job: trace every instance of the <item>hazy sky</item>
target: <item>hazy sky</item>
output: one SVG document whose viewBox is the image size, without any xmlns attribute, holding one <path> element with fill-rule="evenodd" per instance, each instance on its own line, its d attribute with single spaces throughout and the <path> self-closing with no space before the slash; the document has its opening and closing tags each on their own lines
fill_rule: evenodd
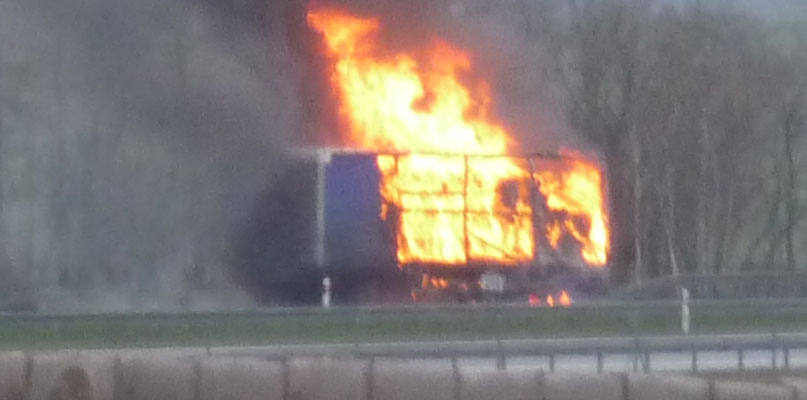
<svg viewBox="0 0 807 400">
<path fill-rule="evenodd" d="M 723 2 L 741 7 L 759 13 L 772 17 L 801 18 L 807 18 L 807 1 L 803 0 L 700 0 L 706 3 L 713 3 L 717 4 Z M 674 3 L 690 3 L 694 0 L 668 0 Z"/>
</svg>

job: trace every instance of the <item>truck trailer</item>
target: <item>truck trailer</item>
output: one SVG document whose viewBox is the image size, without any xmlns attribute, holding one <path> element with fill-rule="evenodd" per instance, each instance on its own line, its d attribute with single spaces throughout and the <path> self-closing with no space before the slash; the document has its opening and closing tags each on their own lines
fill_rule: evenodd
<svg viewBox="0 0 807 400">
<path fill-rule="evenodd" d="M 593 265 L 583 257 L 584 245 L 576 232 L 590 230 L 594 222 L 567 212 L 554 210 L 541 186 L 549 183 L 535 177 L 568 161 L 568 156 L 560 154 L 535 154 L 511 156 L 388 153 L 334 149 L 316 149 L 297 152 L 291 167 L 302 178 L 288 186 L 313 198 L 305 202 L 313 208 L 300 223 L 309 226 L 311 241 L 303 246 L 322 277 L 333 283 L 334 298 L 366 301 L 435 303 L 456 302 L 523 302 L 551 306 L 554 300 L 595 296 L 603 291 L 608 270 L 604 264 Z M 502 164 L 502 159 L 518 171 L 512 178 L 491 180 L 485 176 Z M 413 162 L 434 163 L 438 168 L 433 175 L 434 165 L 414 171 L 410 168 Z"/>
</svg>

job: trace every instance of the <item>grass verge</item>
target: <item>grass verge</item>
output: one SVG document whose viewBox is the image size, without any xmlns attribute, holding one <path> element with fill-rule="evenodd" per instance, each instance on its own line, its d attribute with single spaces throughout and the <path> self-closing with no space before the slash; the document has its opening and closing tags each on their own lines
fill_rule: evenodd
<svg viewBox="0 0 807 400">
<path fill-rule="evenodd" d="M 360 313 L 312 313 L 301 315 L 249 314 L 119 315 L 76 316 L 63 318 L 8 317 L 0 318 L 0 349 L 81 348 L 249 345 L 323 343 L 349 343 L 406 341 L 509 339 L 652 335 L 680 335 L 680 314 L 675 310 L 526 309 L 489 310 L 418 310 Z M 715 307 L 692 311 L 692 333 L 719 333 L 790 332 L 807 330 L 807 310 L 792 308 L 773 311 L 736 308 Z"/>
</svg>

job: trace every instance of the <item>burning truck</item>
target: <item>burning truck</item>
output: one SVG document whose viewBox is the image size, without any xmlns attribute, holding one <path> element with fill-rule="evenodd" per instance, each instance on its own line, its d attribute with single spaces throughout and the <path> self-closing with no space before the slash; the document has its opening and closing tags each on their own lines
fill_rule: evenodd
<svg viewBox="0 0 807 400">
<path fill-rule="evenodd" d="M 338 101 L 340 123 L 335 128 L 344 139 L 344 146 L 304 151 L 299 164 L 316 174 L 313 250 L 315 263 L 327 273 L 341 266 L 365 264 L 372 268 L 401 270 L 412 298 L 418 301 L 446 300 L 517 299 L 538 303 L 570 302 L 569 294 L 593 290 L 604 277 L 608 256 L 609 233 L 603 175 L 597 162 L 571 149 L 552 154 L 526 153 L 493 114 L 491 89 L 484 80 L 470 82 L 464 74 L 472 68 L 469 53 L 437 38 L 430 45 L 411 53 L 382 50 L 376 36 L 382 28 L 379 19 L 355 16 L 337 9 L 310 9 L 307 18 L 308 25 L 323 40 L 330 84 Z"/>
</svg>

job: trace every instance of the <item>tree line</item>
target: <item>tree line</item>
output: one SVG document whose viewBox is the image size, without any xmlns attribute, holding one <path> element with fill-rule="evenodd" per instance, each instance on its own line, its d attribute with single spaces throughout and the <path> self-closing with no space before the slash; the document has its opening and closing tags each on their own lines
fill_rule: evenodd
<svg viewBox="0 0 807 400">
<path fill-rule="evenodd" d="M 803 271 L 807 262 L 807 236 L 804 170 L 807 128 L 807 33 L 803 15 L 772 16 L 753 14 L 727 3 L 707 2 L 675 3 L 633 0 L 593 1 L 570 1 L 532 3 L 524 17 L 525 31 L 553 55 L 555 77 L 562 85 L 569 123 L 595 147 L 606 165 L 612 232 L 611 262 L 617 281 L 639 283 L 654 277 L 690 273 L 716 274 L 745 271 Z"/>
</svg>

